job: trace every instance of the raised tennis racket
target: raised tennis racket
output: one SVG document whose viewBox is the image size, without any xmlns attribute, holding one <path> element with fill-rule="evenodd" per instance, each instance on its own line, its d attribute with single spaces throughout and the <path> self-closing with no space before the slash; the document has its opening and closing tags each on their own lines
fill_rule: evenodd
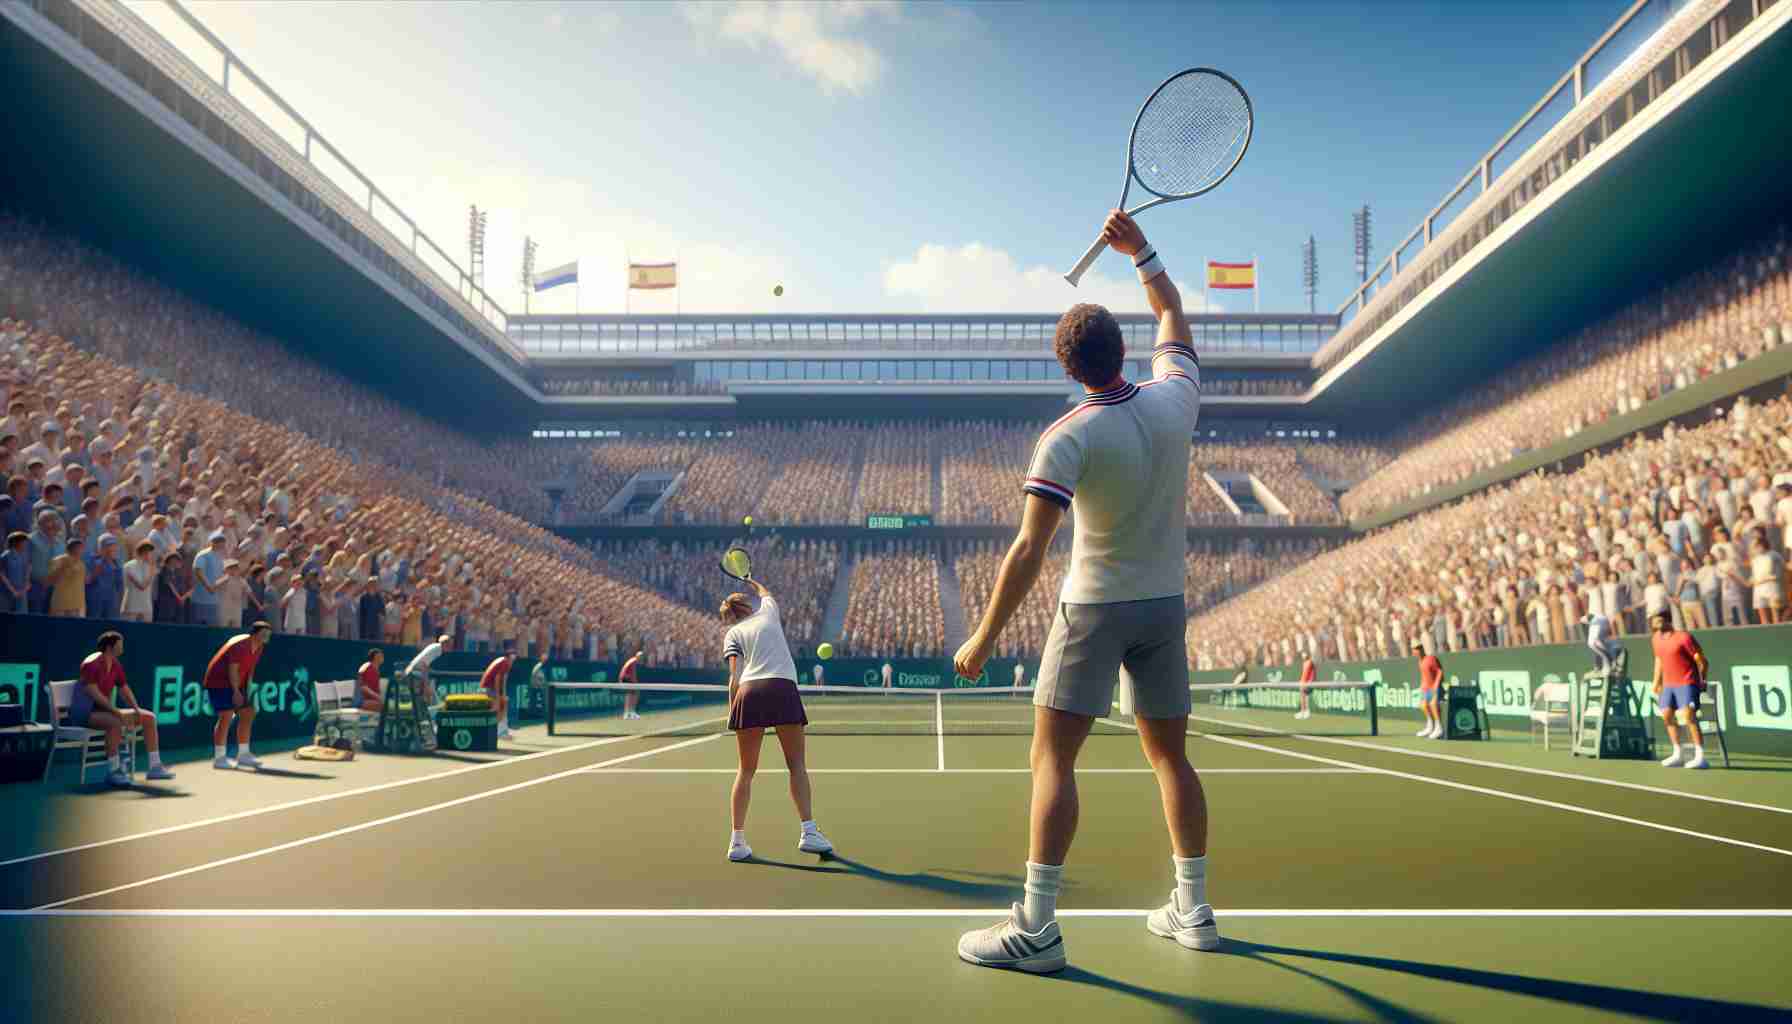
<svg viewBox="0 0 1792 1024">
<path fill-rule="evenodd" d="M 1142 105 L 1132 130 L 1119 209 L 1124 209 L 1133 181 L 1155 197 L 1127 211 L 1130 216 L 1165 203 L 1192 198 L 1216 188 L 1240 164 L 1253 134 L 1252 104 L 1241 84 L 1219 70 L 1197 67 L 1177 73 L 1158 86 Z M 1098 238 L 1064 278 L 1074 287 L 1107 246 L 1104 238 Z"/>
<path fill-rule="evenodd" d="M 721 568 L 726 575 L 739 580 L 746 581 L 751 579 L 751 562 L 749 554 L 745 549 L 738 547 L 733 547 L 724 552 L 721 558 Z"/>
</svg>

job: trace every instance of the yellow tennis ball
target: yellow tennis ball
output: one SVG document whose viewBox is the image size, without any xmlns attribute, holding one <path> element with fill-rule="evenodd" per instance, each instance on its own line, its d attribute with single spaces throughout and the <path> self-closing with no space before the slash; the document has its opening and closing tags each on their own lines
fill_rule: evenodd
<svg viewBox="0 0 1792 1024">
<path fill-rule="evenodd" d="M 831 643 L 823 642 L 818 647 L 816 652 L 818 657 L 823 660 L 831 658 L 834 652 Z"/>
<path fill-rule="evenodd" d="M 750 515 L 748 515 L 743 518 L 743 525 L 750 526 L 753 524 L 753 517 Z"/>
<path fill-rule="evenodd" d="M 784 287 L 780 284 L 774 287 L 773 292 L 774 297 L 781 297 L 784 292 Z"/>
</svg>

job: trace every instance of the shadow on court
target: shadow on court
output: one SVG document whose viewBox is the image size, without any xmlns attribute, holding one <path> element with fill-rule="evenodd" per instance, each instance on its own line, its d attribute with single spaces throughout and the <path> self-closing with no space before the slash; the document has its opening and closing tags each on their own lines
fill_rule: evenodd
<svg viewBox="0 0 1792 1024">
<path fill-rule="evenodd" d="M 257 776 L 264 777 L 307 780 L 332 780 L 338 777 L 334 775 L 286 769 L 271 768 L 264 765 L 260 768 L 247 770 Z"/>
<path fill-rule="evenodd" d="M 98 795 L 110 793 L 131 794 L 146 798 L 158 799 L 167 798 L 187 798 L 195 795 L 183 790 L 134 782 L 127 786 L 116 787 L 101 783 L 90 784 L 69 788 L 66 792 L 76 795 Z"/>
<path fill-rule="evenodd" d="M 819 863 L 796 863 L 768 859 L 756 854 L 747 863 L 809 872 L 842 875 L 851 874 L 879 882 L 916 889 L 968 902 L 1003 905 L 1012 901 L 1019 890 L 1019 882 L 999 884 L 965 881 L 930 872 L 891 872 L 836 853 L 822 856 Z"/>
<path fill-rule="evenodd" d="M 1593 1010 L 1623 1013 L 1654 1020 L 1751 1020 L 1784 1019 L 1783 1010 L 1766 1005 L 1668 993 L 1650 992 L 1604 985 L 1549 979 L 1419 961 L 1257 943 L 1244 940 L 1227 939 L 1221 953 L 1259 960 L 1297 972 L 1341 990 L 1384 1020 L 1418 1022 L 1432 1019 L 1393 1008 L 1385 1002 L 1289 964 L 1266 958 L 1271 956 L 1292 957 L 1380 969 L 1425 978 L 1549 1000 Z M 1378 1005 L 1390 1007 L 1385 1013 L 1377 1010 Z"/>
<path fill-rule="evenodd" d="M 1253 1022 L 1296 1022 L 1300 1024 L 1317 1024 L 1331 1022 L 1334 1018 L 1279 1009 L 1249 1006 L 1163 991 L 1133 984 L 1077 967 L 1073 965 L 1055 974 L 1036 976 L 1043 981 L 1085 985 L 1141 1000 L 1175 1012 L 1191 1020 Z"/>
</svg>

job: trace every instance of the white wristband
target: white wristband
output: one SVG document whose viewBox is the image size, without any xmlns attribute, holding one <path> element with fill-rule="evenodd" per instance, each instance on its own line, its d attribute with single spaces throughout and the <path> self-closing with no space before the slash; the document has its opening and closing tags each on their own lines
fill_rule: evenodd
<svg viewBox="0 0 1792 1024">
<path fill-rule="evenodd" d="M 1148 283 L 1156 277 L 1167 271 L 1160 257 L 1153 250 L 1147 259 L 1137 264 L 1138 275 L 1141 283 Z"/>
</svg>

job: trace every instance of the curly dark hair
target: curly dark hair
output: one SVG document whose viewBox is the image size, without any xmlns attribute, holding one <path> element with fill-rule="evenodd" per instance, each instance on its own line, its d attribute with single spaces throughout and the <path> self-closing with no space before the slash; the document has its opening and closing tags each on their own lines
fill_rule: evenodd
<svg viewBox="0 0 1792 1024">
<path fill-rule="evenodd" d="M 1085 385 L 1100 386 L 1110 383 L 1120 374 L 1124 362 L 1125 350 L 1122 334 L 1116 319 L 1106 308 L 1095 304 L 1081 303 L 1071 307 L 1061 318 L 1057 325 L 1054 340 L 1054 349 L 1057 359 L 1071 378 Z"/>
</svg>

